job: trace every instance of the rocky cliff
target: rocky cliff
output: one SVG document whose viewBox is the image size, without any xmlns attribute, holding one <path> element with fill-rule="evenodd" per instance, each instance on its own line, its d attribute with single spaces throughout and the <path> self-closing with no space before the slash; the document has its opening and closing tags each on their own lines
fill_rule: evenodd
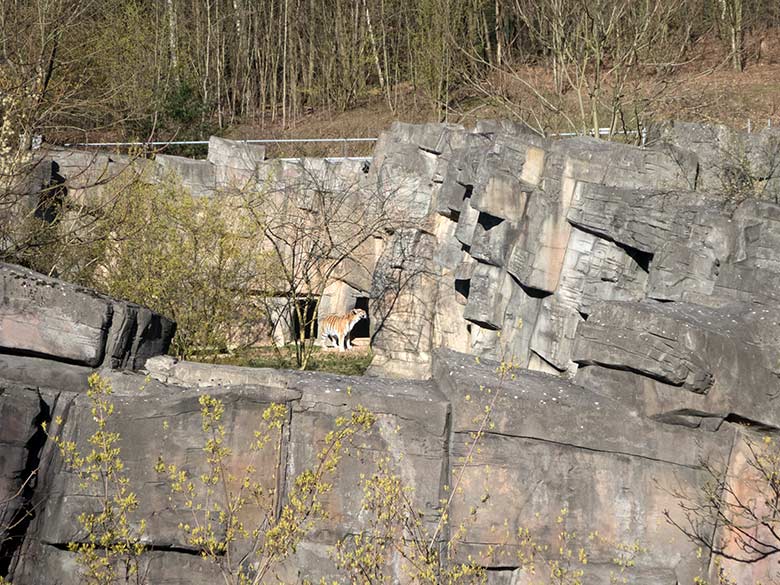
<svg viewBox="0 0 780 585">
<path fill-rule="evenodd" d="M 208 393 L 224 400 L 229 440 L 239 466 L 261 413 L 271 402 L 286 406 L 282 458 L 261 460 L 262 476 L 278 478 L 285 494 L 296 474 L 310 465 L 336 419 L 360 403 L 378 416 L 358 455 L 344 459 L 324 504 L 330 515 L 308 535 L 278 574 L 282 582 L 340 580 L 329 551 L 335 542 L 369 527 L 358 483 L 382 458 L 405 481 L 428 529 L 439 523 L 440 503 L 457 483 L 449 514 L 452 526 L 467 528 L 453 560 L 479 559 L 488 567 L 489 583 L 531 583 L 517 559 L 526 527 L 540 541 L 556 545 L 559 510 L 568 508 L 563 527 L 580 535 L 597 531 L 611 543 L 592 541 L 586 583 L 607 583 L 614 568 L 614 543 L 640 542 L 644 549 L 629 579 L 637 583 L 673 584 L 716 575 L 713 561 L 665 520 L 664 511 L 685 523 L 673 492 L 693 490 L 708 478 L 705 464 L 725 469 L 740 480 L 752 440 L 775 435 L 780 427 L 780 313 L 776 306 L 780 273 L 780 188 L 775 172 L 778 143 L 776 134 L 742 135 L 678 123 L 656 128 L 647 149 L 587 139 L 548 141 L 510 124 L 484 123 L 472 131 L 446 125 L 397 125 L 380 140 L 367 180 L 392 188 L 405 215 L 416 223 L 394 231 L 377 254 L 370 275 L 372 320 L 376 373 L 395 377 L 349 377 L 176 362 L 164 355 L 174 324 L 147 310 L 9 266 L 2 267 L 3 304 L 0 313 L 0 509 L 0 571 L 17 583 L 79 583 L 78 570 L 66 544 L 86 538 L 76 519 L 95 499 L 67 469 L 39 424 L 62 417 L 65 438 L 83 446 L 95 426 L 85 391 L 87 374 L 97 370 L 114 385 L 118 415 L 114 418 L 131 482 L 140 499 L 139 515 L 149 522 L 144 567 L 151 583 L 214 583 L 216 576 L 178 530 L 179 518 L 153 468 L 162 450 L 169 460 L 198 466 L 201 394 Z M 728 567 L 739 583 L 773 576 L 772 555 L 762 562 Z M 474 452 L 470 442 L 489 403 L 493 419 Z M 508 377 L 497 374 L 500 361 L 517 364 Z M 396 579 L 405 581 L 402 561 L 392 566 Z"/>
</svg>

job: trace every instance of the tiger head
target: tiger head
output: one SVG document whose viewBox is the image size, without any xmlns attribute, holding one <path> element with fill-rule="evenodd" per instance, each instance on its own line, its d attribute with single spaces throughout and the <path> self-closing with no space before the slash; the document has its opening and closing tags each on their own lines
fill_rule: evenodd
<svg viewBox="0 0 780 585">
<path fill-rule="evenodd" d="M 357 308 L 353 308 L 350 312 L 351 317 L 353 318 L 357 317 L 359 319 L 358 320 L 367 318 L 367 314 L 363 309 Z"/>
</svg>

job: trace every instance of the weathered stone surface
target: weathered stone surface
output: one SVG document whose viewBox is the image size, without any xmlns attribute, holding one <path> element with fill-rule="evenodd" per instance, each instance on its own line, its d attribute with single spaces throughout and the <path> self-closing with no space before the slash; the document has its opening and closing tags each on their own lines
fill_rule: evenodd
<svg viewBox="0 0 780 585">
<path fill-rule="evenodd" d="M 468 526 L 466 539 L 458 548 L 457 558 L 465 560 L 467 553 L 491 566 L 512 567 L 518 546 L 517 528 L 528 528 L 541 541 L 554 542 L 559 528 L 583 534 L 596 530 L 619 542 L 635 538 L 656 544 L 638 562 L 638 574 L 661 572 L 670 578 L 669 583 L 693 577 L 707 565 L 696 560 L 695 548 L 663 520 L 663 511 L 675 503 L 669 494 L 650 486 L 672 482 L 693 487 L 704 475 L 697 469 L 701 456 L 721 457 L 727 453 L 733 433 L 726 429 L 719 433 L 693 432 L 633 416 L 623 405 L 597 393 L 544 374 L 516 372 L 512 379 L 499 380 L 496 374 L 497 363 L 476 364 L 471 358 L 443 350 L 435 352 L 434 376 L 453 405 L 453 445 L 451 475 L 453 483 L 460 476 L 462 462 L 471 448 L 471 434 L 478 429 L 487 403 L 491 405 L 493 423 L 479 444 L 479 454 L 466 466 L 451 508 L 453 526 L 463 522 Z M 599 541 L 591 546 L 589 566 L 608 566 L 615 551 Z M 561 527 L 553 521 L 564 507 L 571 511 Z M 500 552 L 491 557 L 478 556 L 493 544 Z M 475 516 L 469 511 L 473 506 L 478 510 Z"/>
<path fill-rule="evenodd" d="M 646 270 L 638 263 L 636 258 L 612 242 L 575 228 L 571 234 L 564 261 L 557 294 L 561 302 L 585 314 L 589 314 L 594 303 L 607 300 L 641 300 L 645 295 L 648 277 Z"/>
<path fill-rule="evenodd" d="M 208 161 L 195 160 L 183 157 L 170 155 L 157 155 L 155 159 L 157 166 L 157 180 L 166 180 L 171 177 L 175 178 L 195 196 L 206 196 L 213 195 L 217 187 L 217 180 L 215 167 Z"/>
<path fill-rule="evenodd" d="M 171 550 L 161 550 L 146 552 L 140 557 L 139 574 L 143 575 L 147 582 L 157 585 L 206 585 L 221 582 L 223 578 L 217 566 L 204 560 L 197 554 Z M 14 573 L 14 583 L 20 585 L 38 585 L 44 578 L 47 585 L 83 585 L 84 581 L 76 555 L 52 543 L 30 543 L 23 551 L 24 560 L 19 570 Z"/>
<path fill-rule="evenodd" d="M 217 187 L 229 186 L 241 189 L 253 186 L 258 177 L 258 168 L 265 159 L 265 145 L 251 144 L 241 141 L 223 139 L 212 135 L 209 140 L 207 160 L 215 167 L 216 181 Z"/>
<path fill-rule="evenodd" d="M 669 301 L 707 303 L 706 298 L 712 295 L 718 275 L 720 263 L 714 252 L 706 247 L 694 247 L 674 242 L 667 242 L 653 258 L 647 294 L 650 298 Z"/>
<path fill-rule="evenodd" d="M 731 415 L 780 428 L 780 405 L 776 397 L 777 380 L 771 371 L 766 368 L 760 342 L 753 333 L 754 325 L 744 318 L 749 314 L 753 319 L 760 309 L 743 306 L 715 309 L 681 303 L 613 303 L 597 305 L 587 321 L 579 325 L 572 360 L 582 365 L 598 365 L 630 371 L 658 382 L 647 386 L 644 398 L 647 415 L 660 416 L 672 413 L 692 414 L 724 418 Z"/>
<path fill-rule="evenodd" d="M 477 210 L 472 207 L 470 198 L 466 197 L 462 202 L 459 214 L 459 217 L 456 229 L 454 233 L 454 237 L 465 246 L 471 247 L 474 234 L 480 214 Z"/>
<path fill-rule="evenodd" d="M 499 134 L 493 140 L 478 171 L 472 195 L 472 205 L 479 210 L 512 221 L 519 221 L 524 215 L 527 196 L 539 183 L 544 168 L 546 141 L 533 133 L 512 135 L 508 134 Z"/>
<path fill-rule="evenodd" d="M 433 261 L 434 239 L 432 235 L 416 229 L 404 229 L 395 233 L 378 261 L 372 285 L 370 307 L 372 340 L 375 356 L 369 371 L 372 375 L 392 375 L 410 378 L 427 378 L 430 374 L 430 353 L 432 341 L 435 303 L 430 301 L 435 297 L 437 288 L 436 271 Z"/>
<path fill-rule="evenodd" d="M 526 212 L 517 241 L 507 261 L 507 270 L 525 286 L 547 292 L 552 292 L 557 288 L 570 233 L 572 228 L 565 218 L 577 185 L 571 177 L 564 177 L 559 190 L 549 193 L 538 189 L 529 195 Z"/>
<path fill-rule="evenodd" d="M 449 403 L 432 383 L 410 382 L 335 376 L 313 373 L 302 373 L 291 378 L 288 389 L 300 391 L 303 397 L 294 407 L 292 418 L 288 478 L 316 465 L 318 452 L 323 448 L 325 435 L 334 429 L 337 417 L 349 416 L 350 411 L 360 405 L 377 415 L 377 423 L 369 435 L 361 435 L 354 446 L 355 454 L 338 470 L 333 490 L 324 496 L 323 505 L 331 518 L 317 524 L 307 541 L 333 545 L 338 539 L 366 528 L 366 515 L 361 505 L 363 493 L 354 487 L 359 485 L 361 474 L 369 475 L 375 470 L 378 459 L 386 459 L 392 472 L 400 477 L 406 485 L 414 485 L 413 506 L 423 514 L 422 519 L 427 529 L 431 531 L 439 519 L 439 500 L 444 494 L 441 479 L 446 475 Z"/>
<path fill-rule="evenodd" d="M 501 331 L 500 346 L 500 353 L 494 355 L 500 359 L 521 367 L 528 367 L 531 356 L 531 340 L 540 311 L 542 298 L 529 295 L 515 281 L 511 279 L 512 291 L 511 296 L 505 311 Z"/>
<path fill-rule="evenodd" d="M 38 460 L 38 450 L 44 438 L 39 425 L 46 419 L 47 407 L 39 392 L 31 388 L 15 386 L 4 383 L 0 386 L 0 574 L 5 573 L 17 548 L 21 546 L 27 524 L 25 511 L 29 510 L 30 502 L 37 480 L 35 476 Z"/>
<path fill-rule="evenodd" d="M 504 266 L 508 254 L 520 231 L 518 225 L 480 211 L 473 234 L 470 253 L 472 257 L 479 261 L 496 266 Z"/>
<path fill-rule="evenodd" d="M 0 353 L 14 353 L 43 356 L 90 367 L 105 365 L 134 369 L 140 368 L 147 358 L 166 351 L 175 331 L 175 323 L 147 309 L 131 303 L 113 300 L 86 289 L 51 278 L 14 265 L 0 263 L 0 277 L 4 302 L 0 307 Z"/>
<path fill-rule="evenodd" d="M 659 250 L 669 241 L 687 241 L 698 218 L 712 198 L 695 192 L 641 190 L 611 187 L 584 182 L 577 191 L 567 216 L 570 222 L 579 227 L 643 252 L 653 253 Z"/>
<path fill-rule="evenodd" d="M 0 353 L 0 379 L 21 384 L 27 384 L 33 387 L 60 388 L 75 389 L 86 388 L 88 378 L 96 369 L 85 366 L 55 362 L 45 357 L 35 357 Z"/>
<path fill-rule="evenodd" d="M 553 142 L 546 158 L 543 183 L 543 188 L 548 189 L 548 180 L 554 181 L 568 175 L 579 181 L 603 185 L 609 187 L 632 189 L 640 185 L 648 189 L 671 190 L 686 190 L 694 188 L 697 171 L 697 162 L 692 153 L 681 149 L 664 150 L 644 149 L 639 147 L 587 137 L 577 137 L 572 139 Z"/>
<path fill-rule="evenodd" d="M 14 265 L 2 264 L 0 270 L 3 303 L 0 307 L 0 347 L 6 351 L 41 355 L 91 366 L 97 366 L 103 361 L 107 332 L 111 323 L 113 308 L 109 300 L 89 291 Z"/>
<path fill-rule="evenodd" d="M 530 342 L 530 350 L 561 372 L 567 372 L 571 377 L 576 370 L 576 366 L 571 359 L 577 326 L 584 320 L 577 310 L 562 302 L 556 296 L 550 296 L 542 300 L 538 315 Z"/>
<path fill-rule="evenodd" d="M 698 163 L 697 190 L 710 191 L 751 191 L 760 196 L 771 196 L 776 194 L 778 166 L 780 159 L 780 134 L 776 128 L 764 128 L 760 132 L 752 134 L 738 132 L 725 126 L 676 121 L 670 121 L 654 125 L 647 134 L 649 143 L 660 149 L 675 148 L 693 153 Z"/>
<path fill-rule="evenodd" d="M 504 319 L 504 314 L 512 294 L 513 283 L 509 274 L 499 267 L 478 263 L 470 280 L 469 295 L 464 312 L 465 319 L 488 329 L 500 329 Z"/>
<path fill-rule="evenodd" d="M 139 499 L 139 514 L 132 519 L 137 522 L 151 511 L 155 512 L 147 520 L 149 544 L 186 550 L 191 548 L 178 526 L 181 521 L 181 509 L 174 507 L 176 501 L 169 501 L 170 489 L 154 470 L 160 456 L 170 463 L 186 467 L 195 478 L 207 471 L 206 457 L 193 455 L 202 449 L 208 436 L 201 431 L 201 410 L 198 390 L 146 382 L 144 376 L 105 372 L 104 376 L 113 384 L 116 414 L 112 419 L 112 430 L 119 433 L 126 475 L 130 480 Z M 245 386 L 209 389 L 209 394 L 221 399 L 225 406 L 224 420 L 232 429 L 225 444 L 235 453 L 227 462 L 228 470 L 240 481 L 244 467 L 252 461 L 257 468 L 266 470 L 261 479 L 266 488 L 271 487 L 285 470 L 276 468 L 278 456 L 271 447 L 255 455 L 247 448 L 253 441 L 264 411 L 272 403 L 289 404 L 299 393 L 283 389 Z M 46 504 L 36 522 L 35 530 L 42 541 L 61 545 L 86 538 L 77 519 L 79 513 L 94 509 L 99 488 L 96 484 L 84 481 L 64 467 L 60 456 L 49 451 L 44 480 L 47 486 Z M 86 394 L 61 396 L 62 427 L 51 427 L 64 440 L 74 440 L 81 452 L 88 452 L 87 437 L 97 429 Z M 262 511 L 248 509 L 246 521 L 260 523 Z M 205 489 L 200 489 L 195 501 L 205 503 Z"/>
</svg>

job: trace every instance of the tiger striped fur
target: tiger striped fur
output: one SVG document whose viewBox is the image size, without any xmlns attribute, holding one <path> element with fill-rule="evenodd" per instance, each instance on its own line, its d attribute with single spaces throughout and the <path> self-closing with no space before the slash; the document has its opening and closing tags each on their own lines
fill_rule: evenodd
<svg viewBox="0 0 780 585">
<path fill-rule="evenodd" d="M 327 345 L 328 340 L 335 339 L 335 345 L 332 347 L 338 347 L 342 353 L 346 349 L 351 349 L 350 332 L 361 319 L 367 318 L 367 313 L 362 309 L 356 308 L 343 315 L 332 314 L 323 318 L 320 324 L 323 339 Z"/>
</svg>

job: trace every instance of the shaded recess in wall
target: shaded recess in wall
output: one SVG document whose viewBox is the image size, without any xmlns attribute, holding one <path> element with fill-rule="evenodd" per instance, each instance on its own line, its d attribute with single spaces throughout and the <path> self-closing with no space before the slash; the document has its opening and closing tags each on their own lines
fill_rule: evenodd
<svg viewBox="0 0 780 585">
<path fill-rule="evenodd" d="M 486 232 L 501 224 L 505 219 L 484 212 L 480 212 L 478 218 L 478 223 Z"/>
<path fill-rule="evenodd" d="M 455 289 L 457 293 L 461 294 L 464 298 L 468 299 L 470 291 L 470 279 L 455 279 Z"/>
<path fill-rule="evenodd" d="M 369 301 L 369 297 L 356 297 L 355 308 L 362 309 L 365 311 L 368 317 L 359 321 L 352 330 L 351 335 L 352 338 L 368 338 L 370 335 L 370 324 Z"/>
</svg>

